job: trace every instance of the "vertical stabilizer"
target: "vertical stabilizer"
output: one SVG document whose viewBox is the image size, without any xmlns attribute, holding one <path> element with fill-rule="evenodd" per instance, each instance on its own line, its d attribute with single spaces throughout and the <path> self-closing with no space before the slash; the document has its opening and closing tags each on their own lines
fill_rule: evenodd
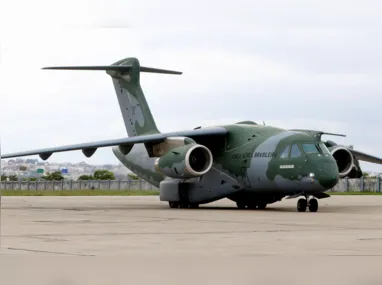
<svg viewBox="0 0 382 285">
<path fill-rule="evenodd" d="M 159 133 L 154 119 L 140 85 L 140 65 L 138 59 L 134 58 L 127 58 L 113 64 L 113 65 L 126 66 L 131 66 L 130 71 L 125 73 L 111 70 L 106 72 L 112 77 L 115 90 L 127 133 L 129 137 L 146 134 L 150 134 Z"/>
</svg>

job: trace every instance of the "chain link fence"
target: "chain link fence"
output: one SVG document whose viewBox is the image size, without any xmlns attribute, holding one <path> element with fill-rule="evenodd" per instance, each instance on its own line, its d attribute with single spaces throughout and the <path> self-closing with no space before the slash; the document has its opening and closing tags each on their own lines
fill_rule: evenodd
<svg viewBox="0 0 382 285">
<path fill-rule="evenodd" d="M 361 177 L 363 178 L 355 179 L 351 179 L 345 178 L 340 180 L 336 186 L 329 191 L 334 192 L 360 192 L 358 191 L 367 192 L 381 192 L 381 184 L 382 178 L 380 177 L 375 177 L 371 178 Z"/>
<path fill-rule="evenodd" d="M 38 191 L 67 190 L 92 190 L 96 189 L 105 190 L 125 190 L 154 191 L 159 189 L 145 181 L 141 180 L 93 180 L 71 181 L 1 181 L 0 188 L 6 190 L 13 190 L 30 191 L 34 190 Z M 340 179 L 339 183 L 328 192 L 356 192 L 360 191 L 367 192 L 381 192 L 381 177 L 375 178 L 366 178 L 364 177 L 359 179 Z"/>
<path fill-rule="evenodd" d="M 93 190 L 97 189 L 102 190 L 133 190 L 148 191 L 159 190 L 159 189 L 145 181 L 141 180 L 93 180 L 67 181 L 63 180 L 61 181 L 2 181 L 0 185 L 1 189 L 7 190 L 11 190 L 32 191 L 30 190 L 42 191 L 46 190 L 48 191 L 55 190 L 59 191 L 66 190 Z"/>
</svg>

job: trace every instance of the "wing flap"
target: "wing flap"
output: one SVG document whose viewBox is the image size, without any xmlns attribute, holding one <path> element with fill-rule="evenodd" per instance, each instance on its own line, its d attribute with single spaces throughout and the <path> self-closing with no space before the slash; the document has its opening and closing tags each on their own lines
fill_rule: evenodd
<svg viewBox="0 0 382 285">
<path fill-rule="evenodd" d="M 220 127 L 213 127 L 209 128 L 205 128 L 194 130 L 174 132 L 146 135 L 109 140 L 100 141 L 69 145 L 47 148 L 32 150 L 1 155 L 1 158 L 10 158 L 34 155 L 39 155 L 41 159 L 45 160 L 49 158 L 53 153 L 71 151 L 78 150 L 82 150 L 85 155 L 89 157 L 99 148 L 121 145 L 125 147 L 131 146 L 138 143 L 157 143 L 162 142 L 169 137 L 177 137 L 182 136 L 192 138 L 215 136 L 225 136 L 227 133 L 227 129 Z"/>
</svg>

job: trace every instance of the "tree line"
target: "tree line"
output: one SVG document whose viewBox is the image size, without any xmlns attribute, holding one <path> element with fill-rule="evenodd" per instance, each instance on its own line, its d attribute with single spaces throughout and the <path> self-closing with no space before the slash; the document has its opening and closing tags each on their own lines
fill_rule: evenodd
<svg viewBox="0 0 382 285">
<path fill-rule="evenodd" d="M 106 170 L 97 170 L 92 174 L 94 175 L 83 175 L 79 176 L 77 180 L 114 180 L 116 179 L 114 173 L 110 171 Z M 48 181 L 60 181 L 65 179 L 61 172 L 59 171 L 49 173 L 49 172 L 40 177 L 21 178 L 23 179 L 20 180 L 27 181 L 45 180 Z M 5 175 L 1 175 L 1 181 L 6 181 L 7 179 L 10 181 L 19 181 L 19 177 L 16 175 L 11 175 L 7 176 Z M 140 178 L 134 174 L 128 174 L 128 177 L 133 180 L 137 180 Z"/>
<path fill-rule="evenodd" d="M 60 171 L 56 171 L 50 173 L 48 172 L 42 176 L 37 178 L 37 177 L 24 178 L 20 179 L 17 175 L 11 175 L 7 176 L 5 175 L 1 175 L 1 181 L 7 181 L 7 177 L 9 181 L 20 181 L 18 180 L 27 181 L 34 181 L 38 180 L 55 181 L 60 181 L 65 179 Z M 82 175 L 78 177 L 77 181 L 80 180 L 115 180 L 116 178 L 113 172 L 106 170 L 97 170 L 91 175 Z M 138 176 L 132 173 L 127 174 L 129 180 L 141 180 Z M 375 178 L 377 177 L 364 172 L 362 177 L 369 178 Z"/>
</svg>

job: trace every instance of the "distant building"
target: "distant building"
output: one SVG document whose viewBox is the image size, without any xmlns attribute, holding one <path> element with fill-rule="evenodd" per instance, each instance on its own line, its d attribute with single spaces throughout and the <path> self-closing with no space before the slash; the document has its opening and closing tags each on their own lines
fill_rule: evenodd
<svg viewBox="0 0 382 285">
<path fill-rule="evenodd" d="M 126 179 L 128 174 L 131 173 L 125 166 L 120 163 L 115 165 L 111 164 L 99 165 L 90 165 L 86 162 L 74 163 L 61 163 L 42 161 L 35 159 L 23 160 L 25 159 L 10 159 L 3 162 L 1 166 L 2 174 L 9 176 L 10 175 L 16 175 L 23 178 L 40 177 L 44 174 L 38 172 L 38 169 L 43 169 L 45 173 L 51 172 L 58 171 L 62 172 L 62 169 L 68 169 L 68 173 L 63 173 L 64 179 L 71 179 L 76 180 L 79 176 L 84 175 L 91 175 L 98 169 L 105 169 L 109 171 L 113 172 L 117 179 Z M 22 167 L 24 171 L 20 171 L 20 167 Z"/>
</svg>

